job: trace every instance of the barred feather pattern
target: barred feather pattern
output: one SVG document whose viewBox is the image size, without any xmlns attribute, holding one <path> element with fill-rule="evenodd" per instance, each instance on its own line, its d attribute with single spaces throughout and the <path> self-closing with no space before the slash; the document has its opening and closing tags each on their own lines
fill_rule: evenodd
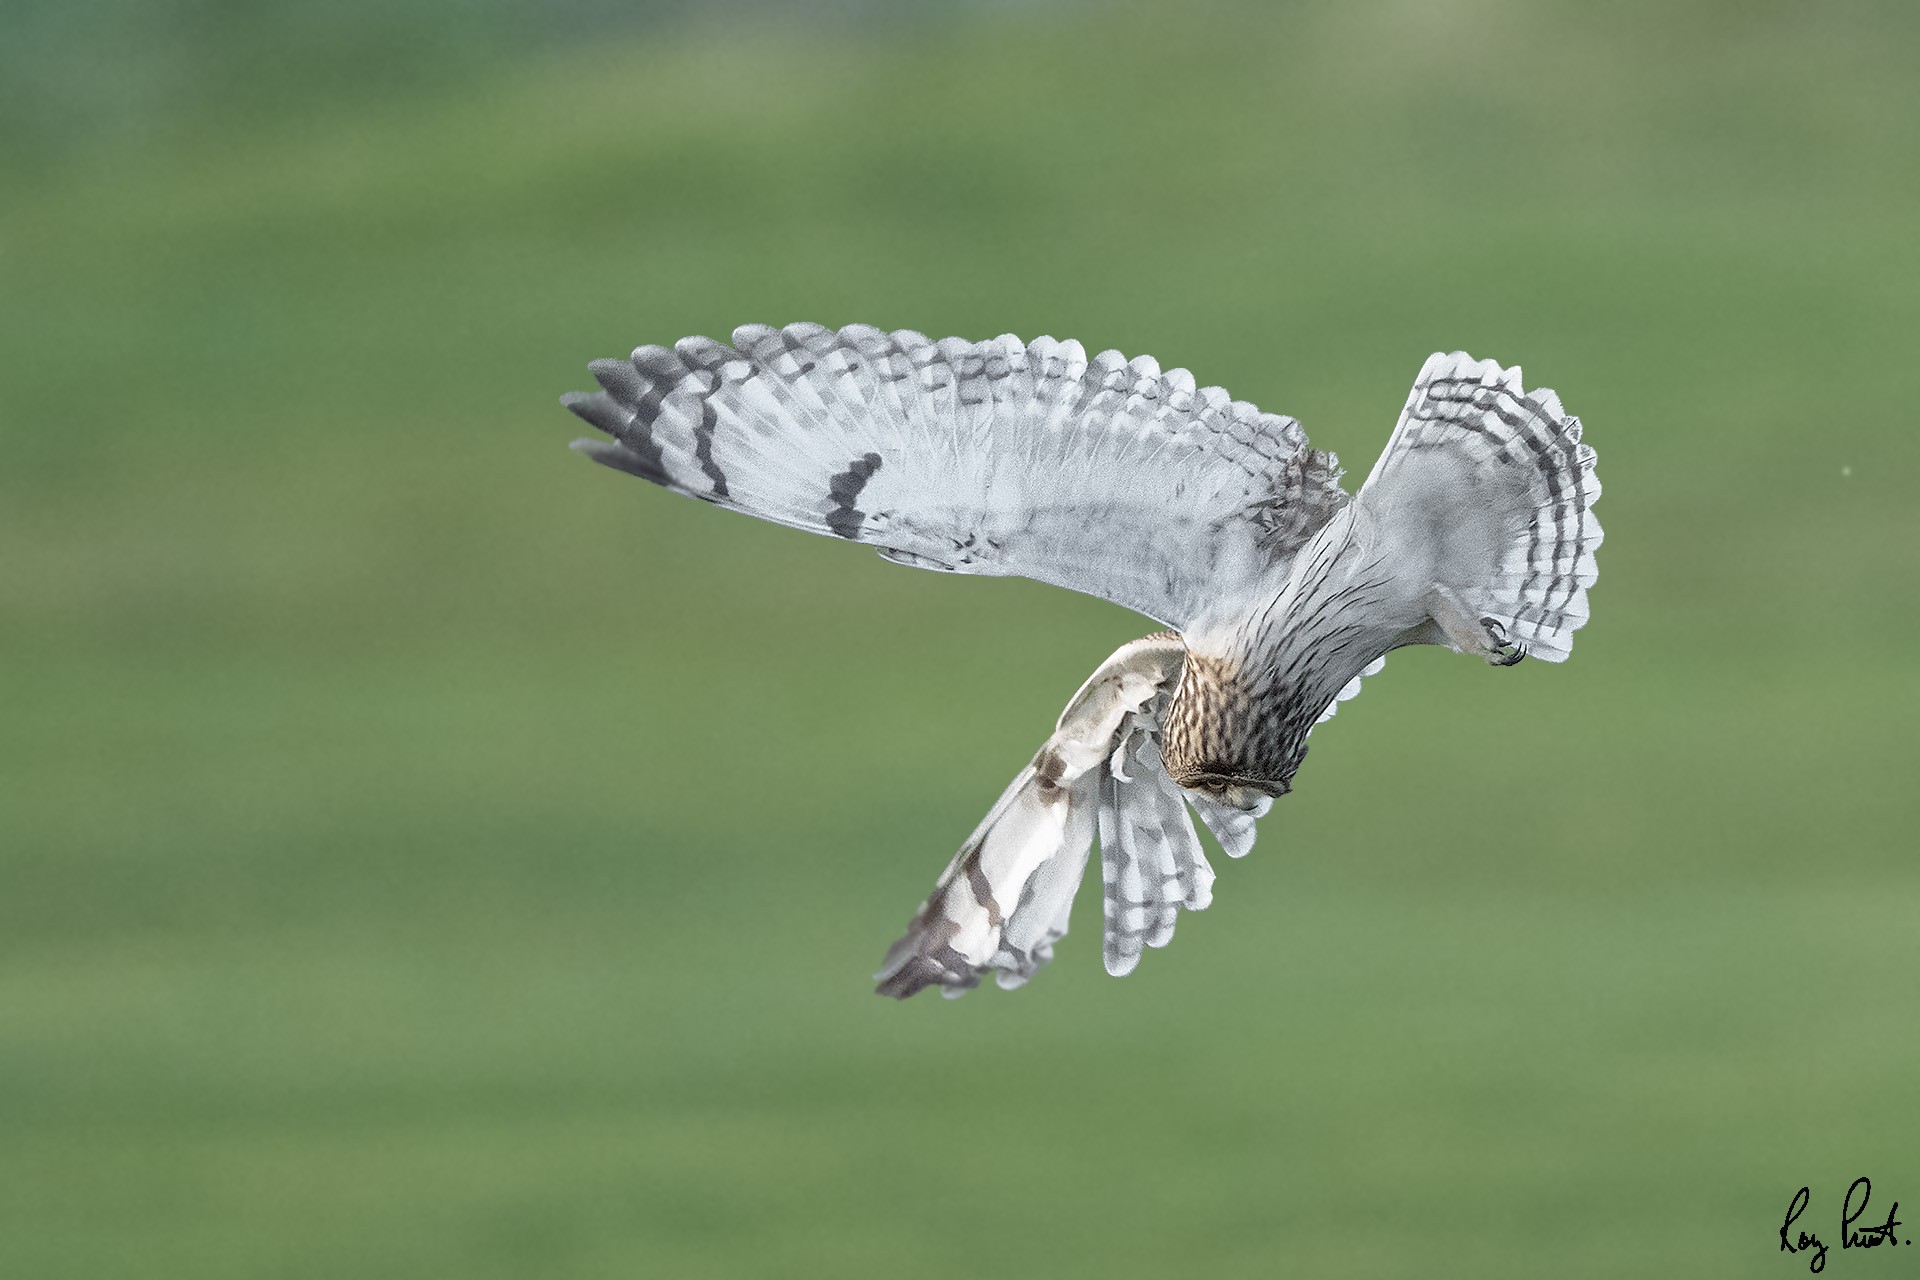
<svg viewBox="0 0 1920 1280">
<path fill-rule="evenodd" d="M 1385 451 L 1353 502 L 1322 527 L 1291 561 L 1285 585 L 1261 608 L 1185 634 L 1191 651 L 1180 693 L 1169 712 L 1163 753 L 1176 783 L 1227 776 L 1285 791 L 1306 754 L 1308 736 L 1394 648 L 1416 643 L 1446 643 L 1505 665 L 1530 654 L 1558 662 L 1570 654 L 1573 632 L 1586 621 L 1601 531 L 1591 509 L 1600 492 L 1592 451 L 1552 390 L 1525 391 L 1519 371 L 1454 353 L 1428 359 Z"/>
<path fill-rule="evenodd" d="M 871 544 L 893 562 L 943 571 L 1025 576 L 1095 595 L 1177 628 L 1225 591 L 1283 565 L 1346 501 L 1335 457 L 1310 449 L 1298 422 L 1197 384 L 1190 373 L 1108 350 L 1090 359 L 1078 342 L 1003 336 L 982 343 L 853 325 L 839 330 L 796 324 L 737 328 L 730 346 L 699 336 L 590 365 L 602 390 L 565 398 L 571 411 L 612 438 L 575 442 L 590 458 L 685 495 L 785 525 Z"/>
<path fill-rule="evenodd" d="M 1110 975 L 1123 976 L 1136 968 L 1144 948 L 1161 948 L 1171 942 L 1179 910 L 1202 911 L 1211 903 L 1214 877 L 1182 798 L 1185 793 L 1170 780 L 1162 763 L 1153 723 L 1136 713 L 1130 717 L 1101 780 L 1099 826 L 1105 896 L 1104 964 Z"/>
<path fill-rule="evenodd" d="M 1178 911 L 1206 909 L 1214 877 L 1186 808 L 1190 801 L 1232 856 L 1242 856 L 1253 846 L 1254 822 L 1267 806 L 1242 813 L 1175 787 L 1159 758 L 1160 715 L 1178 679 L 1184 648 L 1173 633 L 1160 633 L 1124 646 L 1099 668 L 1064 711 L 1053 734 L 955 856 L 876 975 L 879 993 L 904 998 L 932 986 L 949 996 L 963 995 L 991 971 L 1002 988 L 1018 988 L 1051 959 L 1054 943 L 1067 933 L 1072 904 L 1097 834 L 1104 882 L 1104 953 L 1107 970 L 1117 976 L 1133 971 L 1144 949 L 1168 944 Z"/>
<path fill-rule="evenodd" d="M 1573 633 L 1589 619 L 1587 592 L 1597 579 L 1596 553 L 1604 535 L 1591 510 L 1601 493 L 1593 449 L 1582 442 L 1582 423 L 1564 410 L 1552 389 L 1525 390 L 1519 366 L 1507 368 L 1458 352 L 1430 357 L 1416 380 L 1395 431 L 1362 492 L 1391 490 L 1403 472 L 1419 465 L 1422 455 L 1438 451 L 1463 460 L 1481 499 L 1504 502 L 1504 537 L 1493 566 L 1459 589 L 1476 615 L 1492 620 L 1517 652 L 1556 663 L 1570 656 Z"/>
</svg>

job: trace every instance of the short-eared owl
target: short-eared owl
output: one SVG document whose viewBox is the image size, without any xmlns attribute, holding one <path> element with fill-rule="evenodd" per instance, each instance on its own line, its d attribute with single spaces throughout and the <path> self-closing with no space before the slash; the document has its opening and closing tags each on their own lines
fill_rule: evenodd
<svg viewBox="0 0 1920 1280">
<path fill-rule="evenodd" d="M 1060 716 L 1056 730 L 964 843 L 881 966 L 878 991 L 903 998 L 931 985 L 958 996 L 992 970 L 1002 988 L 1019 986 L 1052 957 L 1097 833 L 1105 885 L 1105 964 L 1117 976 L 1171 938 L 1178 910 L 1206 908 L 1214 876 L 1186 811 L 1190 806 L 1235 858 L 1252 847 L 1255 819 L 1290 788 L 1311 731 L 1400 645 L 1444 644 L 1504 667 L 1528 656 L 1564 661 L 1596 577 L 1595 455 L 1552 390 L 1524 390 L 1520 370 L 1447 353 L 1426 360 L 1386 448 L 1355 496 L 1342 490 L 1334 456 L 1310 449 L 1301 427 L 1144 357 L 1088 356 L 1077 342 L 1004 336 L 980 343 L 855 327 L 740 327 L 728 345 L 700 336 L 590 365 L 601 391 L 565 397 L 568 408 L 611 438 L 575 442 L 589 458 L 690 497 L 798 528 L 871 545 L 892 562 L 948 572 L 1023 576 L 1084 592 L 1135 610 L 1168 628 L 1125 645 L 1096 670 Z"/>
</svg>

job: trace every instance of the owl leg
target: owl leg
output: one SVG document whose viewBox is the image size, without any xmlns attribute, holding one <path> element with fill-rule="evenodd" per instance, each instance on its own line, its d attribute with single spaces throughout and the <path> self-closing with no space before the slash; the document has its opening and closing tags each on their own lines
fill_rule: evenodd
<svg viewBox="0 0 1920 1280">
<path fill-rule="evenodd" d="M 1492 617 L 1476 617 L 1459 595 L 1446 586 L 1436 584 L 1429 592 L 1426 603 L 1431 616 L 1453 648 L 1480 657 L 1491 665 L 1506 667 L 1516 664 L 1525 656 L 1524 650 L 1512 642 L 1502 624 Z"/>
</svg>

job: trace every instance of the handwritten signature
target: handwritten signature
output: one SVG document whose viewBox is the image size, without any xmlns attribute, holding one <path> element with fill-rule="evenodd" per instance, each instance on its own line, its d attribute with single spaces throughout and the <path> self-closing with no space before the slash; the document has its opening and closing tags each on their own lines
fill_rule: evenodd
<svg viewBox="0 0 1920 1280">
<path fill-rule="evenodd" d="M 1866 1213 L 1872 1190 L 1870 1179 L 1863 1176 L 1855 1180 L 1848 1189 L 1842 1205 L 1840 1244 L 1841 1249 L 1870 1249 L 1885 1246 L 1911 1245 L 1913 1241 L 1897 1237 L 1895 1232 L 1902 1224 L 1897 1218 L 1899 1203 L 1894 1202 L 1883 1223 L 1869 1226 L 1855 1226 Z M 1810 1272 L 1821 1273 L 1826 1265 L 1828 1247 L 1818 1236 L 1794 1227 L 1811 1202 L 1811 1189 L 1804 1185 L 1793 1196 L 1779 1231 L 1780 1251 L 1790 1254 L 1807 1253 Z"/>
</svg>

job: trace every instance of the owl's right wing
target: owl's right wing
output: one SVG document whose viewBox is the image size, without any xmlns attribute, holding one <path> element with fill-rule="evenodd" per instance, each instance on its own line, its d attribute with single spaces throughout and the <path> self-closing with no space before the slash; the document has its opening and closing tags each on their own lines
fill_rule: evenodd
<svg viewBox="0 0 1920 1280">
<path fill-rule="evenodd" d="M 730 346 L 699 336 L 589 366 L 603 389 L 565 398 L 571 410 L 612 438 L 575 442 L 595 460 L 682 494 L 790 526 L 872 545 L 894 562 L 953 572 L 1024 576 L 1106 599 L 1180 629 L 1209 603 L 1286 560 L 1346 502 L 1334 456 L 1310 449 L 1298 423 L 1196 384 L 1188 372 L 1108 351 L 1089 361 L 1078 342 L 1004 337 L 977 343 L 852 325 L 838 331 L 798 324 L 736 329 Z"/>
</svg>

